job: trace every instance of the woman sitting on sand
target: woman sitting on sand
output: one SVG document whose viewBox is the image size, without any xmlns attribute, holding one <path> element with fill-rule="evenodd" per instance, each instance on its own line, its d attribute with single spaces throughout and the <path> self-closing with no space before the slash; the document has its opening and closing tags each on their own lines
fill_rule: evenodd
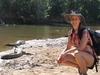
<svg viewBox="0 0 100 75">
<path fill-rule="evenodd" d="M 87 75 L 88 68 L 92 66 L 94 63 L 94 59 L 93 54 L 94 56 L 93 50 L 90 45 L 92 45 L 92 41 L 89 33 L 87 29 L 84 29 L 83 32 L 81 39 L 79 37 L 79 35 L 78 35 L 81 29 L 85 27 L 82 27 L 85 25 L 85 21 L 84 18 L 79 12 L 75 11 L 71 11 L 70 14 L 66 14 L 65 13 L 64 18 L 68 20 L 69 18 L 70 22 L 70 23 L 72 27 L 72 29 L 68 38 L 68 40 L 67 49 L 62 52 L 58 59 L 58 63 L 61 64 L 68 66 L 72 66 L 78 68 L 79 74 L 82 75 Z"/>
</svg>

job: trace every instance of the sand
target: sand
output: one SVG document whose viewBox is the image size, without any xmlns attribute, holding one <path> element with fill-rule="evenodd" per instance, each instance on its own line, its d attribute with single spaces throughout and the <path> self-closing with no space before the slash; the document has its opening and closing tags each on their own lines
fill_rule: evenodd
<svg viewBox="0 0 100 75">
<path fill-rule="evenodd" d="M 22 48 L 24 52 L 28 53 L 23 55 L 22 56 L 15 59 L 6 60 L 2 60 L 1 58 L 0 63 L 0 75 L 79 75 L 77 69 L 69 66 L 66 66 L 57 64 L 57 59 L 62 50 L 64 50 L 66 48 L 67 42 L 67 37 L 59 37 L 61 38 L 49 39 L 38 39 L 38 40 L 36 39 L 25 41 L 25 44 L 21 46 L 18 47 L 21 48 Z M 100 75 L 100 72 L 98 72 L 97 74 L 95 70 L 96 69 L 93 69 L 88 71 L 88 75 Z M 8 51 L 0 53 L 0 55 L 4 55 L 3 54 L 11 52 L 12 51 Z M 100 71 L 100 67 L 98 65 L 99 71 Z"/>
</svg>

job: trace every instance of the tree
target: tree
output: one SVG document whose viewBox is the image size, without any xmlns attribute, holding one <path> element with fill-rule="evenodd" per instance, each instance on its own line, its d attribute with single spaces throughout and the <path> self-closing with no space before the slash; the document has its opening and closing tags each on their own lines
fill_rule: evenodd
<svg viewBox="0 0 100 75">
<path fill-rule="evenodd" d="M 100 17 L 98 17 L 100 14 L 100 1 L 98 0 L 83 0 L 81 3 L 81 11 L 84 16 L 85 16 L 88 21 L 95 22 L 99 19 L 100 19 Z"/>
<path fill-rule="evenodd" d="M 49 2 L 50 8 L 48 12 L 50 17 L 57 17 L 61 16 L 61 13 L 65 10 L 66 6 L 66 0 L 50 0 Z"/>
</svg>

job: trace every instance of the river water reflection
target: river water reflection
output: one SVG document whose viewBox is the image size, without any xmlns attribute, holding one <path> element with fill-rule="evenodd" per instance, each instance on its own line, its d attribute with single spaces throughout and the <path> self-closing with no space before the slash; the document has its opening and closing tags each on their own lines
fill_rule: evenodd
<svg viewBox="0 0 100 75">
<path fill-rule="evenodd" d="M 29 25 L 3 25 L 5 26 L 0 26 L 0 51 L 5 50 L 9 47 L 6 47 L 5 44 L 9 43 L 13 43 L 17 41 L 18 40 L 24 40 L 39 39 L 54 38 L 61 37 L 65 36 L 65 35 L 67 31 L 67 27 L 63 27 L 53 26 L 45 26 L 47 25 L 43 26 L 39 26 L 33 25 L 35 26 Z"/>
<path fill-rule="evenodd" d="M 54 38 L 63 37 L 65 36 L 70 28 L 71 27 L 63 26 L 50 26 L 46 25 L 42 26 L 37 25 L 39 26 L 33 25 L 1 25 L 0 28 L 0 51 L 6 50 L 9 48 L 4 45 L 8 43 L 13 43 L 17 41 L 18 40 L 24 40 L 39 39 Z M 94 26 L 96 27 L 91 27 L 97 29 L 98 29 L 99 31 L 100 27 Z"/>
</svg>

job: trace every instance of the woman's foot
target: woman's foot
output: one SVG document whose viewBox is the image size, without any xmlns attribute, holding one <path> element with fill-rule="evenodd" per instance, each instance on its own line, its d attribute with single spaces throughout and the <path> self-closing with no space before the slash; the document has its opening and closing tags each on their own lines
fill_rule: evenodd
<svg viewBox="0 0 100 75">
<path fill-rule="evenodd" d="M 83 74 L 84 73 L 79 73 L 79 75 L 87 75 L 87 73 Z"/>
<path fill-rule="evenodd" d="M 82 75 L 88 75 L 86 73 Z"/>
<path fill-rule="evenodd" d="M 82 74 L 79 68 L 78 69 L 79 75 L 83 75 Z"/>
<path fill-rule="evenodd" d="M 79 70 L 81 69 L 78 69 L 79 75 L 87 75 L 87 73 L 83 73 Z"/>
<path fill-rule="evenodd" d="M 85 73 L 86 74 L 80 73 L 78 74 L 81 75 L 88 75 Z"/>
</svg>

